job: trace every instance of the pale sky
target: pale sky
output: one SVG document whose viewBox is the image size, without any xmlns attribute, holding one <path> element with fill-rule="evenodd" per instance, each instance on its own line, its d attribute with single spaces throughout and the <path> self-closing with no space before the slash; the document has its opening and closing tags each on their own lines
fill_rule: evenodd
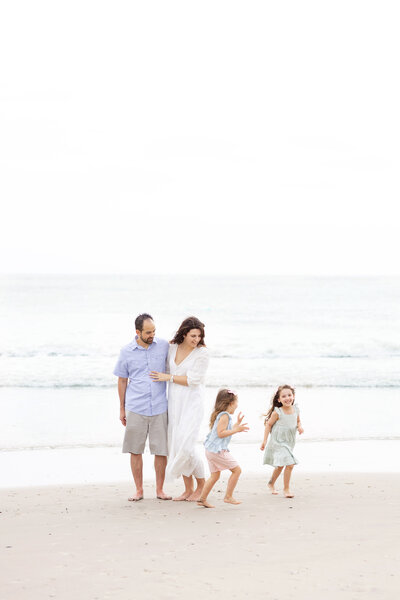
<svg viewBox="0 0 400 600">
<path fill-rule="evenodd" d="M 400 114 L 398 2 L 364 1 L 174 1 L 24 1 L 14 0 L 1 9 L 0 26 L 0 189 L 3 208 L 0 229 L 1 273 L 229 273 L 355 275 L 400 274 L 397 209 L 399 202 Z"/>
</svg>

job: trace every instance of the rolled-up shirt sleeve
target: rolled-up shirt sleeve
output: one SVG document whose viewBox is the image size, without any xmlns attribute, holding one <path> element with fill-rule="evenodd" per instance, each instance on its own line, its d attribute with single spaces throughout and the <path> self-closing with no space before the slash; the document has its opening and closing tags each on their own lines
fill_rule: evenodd
<svg viewBox="0 0 400 600">
<path fill-rule="evenodd" d="M 207 348 L 202 348 L 202 351 L 196 359 L 192 367 L 188 370 L 187 375 L 187 380 L 188 386 L 193 386 L 198 385 L 204 383 L 206 372 L 208 368 L 209 362 L 209 356 Z"/>
<path fill-rule="evenodd" d="M 124 355 L 124 352 L 121 351 L 117 362 L 114 369 L 113 374 L 117 376 L 118 377 L 127 378 L 130 376 L 129 375 L 126 358 Z"/>
</svg>

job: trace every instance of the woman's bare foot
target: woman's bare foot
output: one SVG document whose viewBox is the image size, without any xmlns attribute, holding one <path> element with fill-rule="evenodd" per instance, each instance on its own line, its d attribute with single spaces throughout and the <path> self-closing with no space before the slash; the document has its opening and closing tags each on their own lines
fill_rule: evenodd
<svg viewBox="0 0 400 600">
<path fill-rule="evenodd" d="M 133 497 L 129 497 L 128 500 L 128 501 L 135 502 L 139 501 L 143 499 L 143 492 L 136 492 L 136 493 Z"/>
<path fill-rule="evenodd" d="M 202 489 L 197 489 L 187 498 L 186 499 L 187 501 L 194 502 L 200 500 L 201 496 Z"/>
<path fill-rule="evenodd" d="M 206 508 L 213 508 L 216 506 L 209 504 L 206 500 L 202 500 L 201 497 L 198 501 L 197 499 L 197 505 L 202 506 Z"/>
<path fill-rule="evenodd" d="M 185 501 L 189 498 L 188 497 L 194 492 L 190 490 L 184 492 L 179 496 L 175 498 L 173 498 L 173 501 Z"/>
<path fill-rule="evenodd" d="M 236 505 L 240 504 L 242 502 L 237 500 L 232 497 L 225 497 L 224 500 L 224 502 L 229 503 Z"/>
<path fill-rule="evenodd" d="M 276 495 L 278 495 L 278 491 L 277 491 L 272 483 L 268 482 L 268 484 L 267 485 L 271 493 L 271 494 Z"/>
<path fill-rule="evenodd" d="M 172 498 L 173 497 L 169 496 L 162 491 L 163 492 L 158 493 L 157 495 L 157 499 L 164 500 L 171 500 Z"/>
<path fill-rule="evenodd" d="M 284 494 L 286 498 L 293 498 L 294 496 L 294 495 L 291 491 L 287 489 L 288 490 L 284 490 Z"/>
</svg>

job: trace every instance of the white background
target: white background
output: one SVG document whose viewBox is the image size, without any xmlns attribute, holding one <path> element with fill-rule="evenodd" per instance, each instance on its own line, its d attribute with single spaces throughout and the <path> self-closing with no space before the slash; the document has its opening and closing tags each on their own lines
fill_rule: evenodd
<svg viewBox="0 0 400 600">
<path fill-rule="evenodd" d="M 359 275 L 399 274 L 396 208 L 399 198 L 399 46 L 397 2 L 383 1 L 195 1 L 14 1 L 2 8 L 0 22 L 0 184 L 3 209 L 0 225 L 1 273 L 45 273 L 237 273 Z"/>
</svg>

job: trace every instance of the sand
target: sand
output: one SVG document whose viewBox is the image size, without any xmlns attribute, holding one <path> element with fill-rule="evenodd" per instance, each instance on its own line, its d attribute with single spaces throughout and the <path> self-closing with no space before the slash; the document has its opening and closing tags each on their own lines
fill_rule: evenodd
<svg viewBox="0 0 400 600">
<path fill-rule="evenodd" d="M 291 599 L 393 599 L 399 596 L 399 508 L 400 477 L 396 474 L 295 474 L 293 488 L 297 496 L 291 500 L 267 494 L 265 479 L 258 476 L 241 478 L 236 495 L 244 503 L 237 507 L 222 502 L 226 476 L 209 498 L 218 508 L 208 510 L 191 503 L 164 502 L 155 499 L 153 484 L 145 485 L 145 499 L 138 503 L 126 502 L 132 487 L 128 482 L 120 484 L 1 489 L 1 561 L 3 565 L 0 588 L 0 600 L 81 599 L 86 600 L 172 598 L 242 598 L 282 600 Z M 178 492 L 181 487 L 177 484 L 165 489 Z"/>
</svg>

